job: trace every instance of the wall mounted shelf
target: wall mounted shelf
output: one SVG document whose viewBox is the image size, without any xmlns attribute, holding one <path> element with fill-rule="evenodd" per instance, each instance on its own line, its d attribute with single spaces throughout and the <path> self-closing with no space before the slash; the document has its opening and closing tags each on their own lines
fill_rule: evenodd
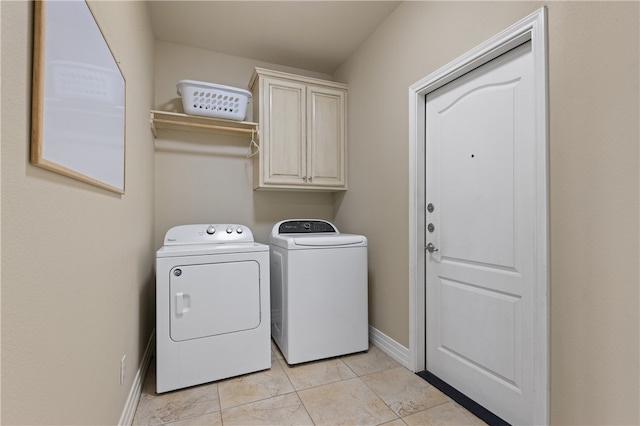
<svg viewBox="0 0 640 426">
<path fill-rule="evenodd" d="M 157 130 L 162 129 L 183 130 L 210 133 L 237 135 L 258 138 L 258 123 L 214 118 L 209 117 L 189 115 L 181 113 L 151 110 L 150 115 L 150 121 L 152 132 L 157 138 Z"/>
</svg>

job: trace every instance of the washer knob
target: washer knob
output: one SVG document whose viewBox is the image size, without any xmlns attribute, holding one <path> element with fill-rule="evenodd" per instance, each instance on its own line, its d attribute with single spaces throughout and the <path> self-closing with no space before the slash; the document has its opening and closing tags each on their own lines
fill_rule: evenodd
<svg viewBox="0 0 640 426">
<path fill-rule="evenodd" d="M 238 227 L 236 231 L 238 234 L 242 234 L 243 233 L 243 229 L 242 227 Z"/>
<path fill-rule="evenodd" d="M 226 233 L 229 234 L 230 234 L 234 231 L 233 230 L 231 227 L 227 227 L 226 229 Z"/>
<path fill-rule="evenodd" d="M 214 226 L 208 226 L 206 230 L 207 234 L 212 235 L 216 232 L 216 230 Z"/>
</svg>

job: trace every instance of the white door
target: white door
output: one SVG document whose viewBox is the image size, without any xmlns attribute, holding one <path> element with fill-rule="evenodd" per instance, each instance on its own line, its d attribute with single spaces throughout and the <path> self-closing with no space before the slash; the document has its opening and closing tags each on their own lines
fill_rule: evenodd
<svg viewBox="0 0 640 426">
<path fill-rule="evenodd" d="M 534 289 L 536 260 L 535 221 L 536 192 L 535 183 L 535 150 L 532 43 L 528 42 L 426 95 L 426 242 L 433 245 L 433 252 L 426 251 L 426 358 L 427 370 L 498 416 L 513 424 L 532 424 L 534 412 Z"/>
</svg>

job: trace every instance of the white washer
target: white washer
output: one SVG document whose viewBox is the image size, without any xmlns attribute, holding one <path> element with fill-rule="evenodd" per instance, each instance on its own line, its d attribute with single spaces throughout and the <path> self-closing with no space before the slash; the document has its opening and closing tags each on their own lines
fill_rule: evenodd
<svg viewBox="0 0 640 426">
<path fill-rule="evenodd" d="M 157 392 L 159 393 L 270 368 L 271 364 L 269 301 L 269 246 L 254 242 L 252 232 L 245 226 L 233 224 L 178 225 L 167 232 L 163 247 L 157 251 L 156 266 L 157 281 L 156 290 L 156 340 Z"/>
<path fill-rule="evenodd" d="M 367 238 L 361 235 L 341 234 L 334 225 L 324 220 L 283 220 L 274 226 L 270 237 L 271 257 L 271 334 L 289 365 L 368 350 L 368 290 L 367 267 Z"/>
</svg>

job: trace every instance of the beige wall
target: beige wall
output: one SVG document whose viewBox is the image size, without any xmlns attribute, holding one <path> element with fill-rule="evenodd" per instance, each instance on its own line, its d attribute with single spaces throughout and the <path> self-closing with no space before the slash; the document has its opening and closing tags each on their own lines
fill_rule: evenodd
<svg viewBox="0 0 640 426">
<path fill-rule="evenodd" d="M 551 396 L 558 402 L 552 406 L 552 418 L 560 422 L 640 424 L 638 412 L 640 404 L 639 382 L 640 354 L 638 249 L 639 120 L 640 33 L 639 3 L 563 3 L 550 5 L 550 90 L 551 312 Z"/>
<path fill-rule="evenodd" d="M 172 226 L 193 223 L 242 223 L 251 228 L 257 241 L 268 243 L 268 236 L 272 226 L 280 219 L 309 217 L 333 220 L 333 195 L 328 193 L 285 192 L 277 191 L 253 191 L 253 168 L 251 159 L 246 158 L 250 138 L 244 137 L 190 132 L 162 131 L 156 141 L 155 164 L 155 220 L 156 226 L 155 245 L 161 247 L 165 232 Z M 253 70 L 256 66 L 327 79 L 332 79 L 327 75 L 305 71 L 175 44 L 158 41 L 156 47 L 155 105 L 157 109 L 183 112 L 181 101 L 176 92 L 176 83 L 183 79 L 205 81 L 247 89 Z M 253 120 L 250 104 L 247 120 Z"/>
<path fill-rule="evenodd" d="M 549 29 L 550 177 L 551 423 L 556 424 L 639 424 L 640 331 L 639 284 L 639 114 L 639 4 L 635 2 L 549 2 L 548 7 Z M 337 80 L 349 83 L 349 166 L 350 188 L 344 197 L 336 197 L 336 224 L 368 236 L 371 266 L 370 289 L 370 323 L 407 347 L 408 343 L 408 86 L 427 75 L 539 8 L 545 3 L 505 2 L 492 3 L 426 2 L 403 2 L 335 75 Z"/>
<path fill-rule="evenodd" d="M 145 3 L 135 2 L 91 2 L 92 8 L 120 65 L 126 80 L 126 195 L 119 196 L 29 164 L 32 21 L 32 2 L 2 2 L 2 7 L 2 315 L 2 424 L 116 424 L 121 414 L 144 350 L 153 328 L 154 277 L 153 272 L 153 144 L 148 122 L 148 112 L 153 100 L 153 41 Z M 126 383 L 119 384 L 120 359 L 127 355 Z"/>
<path fill-rule="evenodd" d="M 502 2 L 495 3 L 403 2 L 335 75 L 335 80 L 349 83 L 349 192 L 339 195 L 252 191 L 251 162 L 245 158 L 247 139 L 178 132 L 163 134 L 155 148 L 148 126 L 148 111 L 155 93 L 157 109 L 179 109 L 174 84 L 181 79 L 196 79 L 246 87 L 254 65 L 295 70 L 161 42 L 153 43 L 144 5 L 136 2 L 97 2 L 92 4 L 127 79 L 127 193 L 120 197 L 28 164 L 32 16 L 29 2 L 0 2 L 2 25 L 2 178 L 2 424 L 114 424 L 118 419 L 153 325 L 154 297 L 153 255 L 168 227 L 183 223 L 239 221 L 253 228 L 259 241 L 266 242 L 271 225 L 282 218 L 310 216 L 334 219 L 341 229 L 369 236 L 371 324 L 408 347 L 408 86 L 540 7 L 544 3 Z M 639 424 L 640 335 L 638 249 L 639 224 L 638 79 L 639 3 L 549 3 L 551 271 L 551 421 L 555 424 Z M 123 353 L 128 358 L 127 382 L 119 386 L 119 364 Z"/>
</svg>

